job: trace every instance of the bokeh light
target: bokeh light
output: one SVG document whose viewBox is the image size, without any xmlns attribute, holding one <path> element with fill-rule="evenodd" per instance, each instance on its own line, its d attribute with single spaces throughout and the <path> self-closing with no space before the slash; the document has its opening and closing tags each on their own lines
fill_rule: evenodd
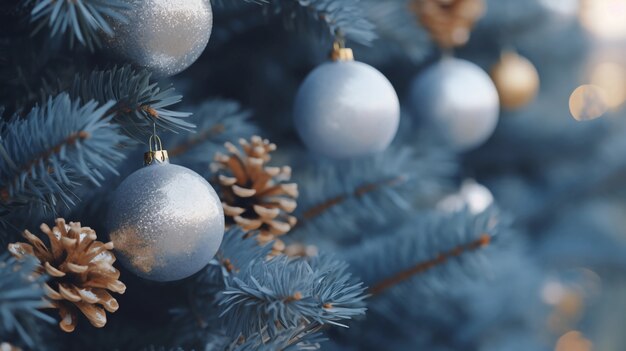
<svg viewBox="0 0 626 351">
<path fill-rule="evenodd" d="M 561 16 L 567 17 L 571 17 L 576 15 L 580 10 L 580 0 L 539 0 L 540 4 L 551 11 Z"/>
<path fill-rule="evenodd" d="M 449 195 L 440 200 L 437 206 L 439 210 L 450 213 L 460 211 L 466 208 L 472 213 L 475 214 L 481 213 L 494 203 L 494 199 L 492 193 L 484 186 L 471 179 L 467 179 L 463 183 L 458 193 Z"/>
<path fill-rule="evenodd" d="M 591 84 L 603 89 L 608 107 L 612 109 L 616 108 L 622 105 L 626 99 L 626 70 L 619 64 L 611 62 L 605 62 L 595 66 L 591 74 Z M 623 19 L 626 23 L 626 18 Z"/>
<path fill-rule="evenodd" d="M 558 341 L 556 346 L 555 351 L 593 351 L 593 344 L 587 339 L 581 333 L 577 331 L 570 331 L 562 336 Z"/>
<path fill-rule="evenodd" d="M 626 39 L 626 0 L 582 0 L 580 11 L 580 20 L 582 25 L 590 32 L 600 38 L 612 40 L 617 39 Z"/>
<path fill-rule="evenodd" d="M 569 104 L 570 112 L 575 119 L 579 121 L 583 121 L 592 120 L 602 116 L 608 109 L 608 105 L 606 95 L 603 89 L 594 85 L 581 85 L 570 95 Z"/>
</svg>

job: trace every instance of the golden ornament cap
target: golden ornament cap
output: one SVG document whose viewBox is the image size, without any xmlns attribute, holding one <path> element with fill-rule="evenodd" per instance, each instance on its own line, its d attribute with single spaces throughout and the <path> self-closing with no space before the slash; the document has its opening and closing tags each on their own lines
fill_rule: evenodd
<svg viewBox="0 0 626 351">
<path fill-rule="evenodd" d="M 156 151 L 149 151 L 145 153 L 144 154 L 144 164 L 145 166 L 150 165 L 154 163 L 164 163 L 169 162 L 169 158 L 168 155 L 167 150 L 158 150 Z"/>
<path fill-rule="evenodd" d="M 144 153 L 144 165 L 147 166 L 156 163 L 169 163 L 169 158 L 167 150 L 163 149 L 161 140 L 155 132 L 154 134 L 150 136 L 149 141 L 149 148 L 150 148 L 148 152 Z M 154 145 L 154 150 L 152 149 Z"/>
<path fill-rule="evenodd" d="M 331 60 L 336 61 L 354 61 L 354 55 L 352 49 L 346 47 L 342 41 L 334 41 L 333 48 L 330 55 Z"/>
</svg>

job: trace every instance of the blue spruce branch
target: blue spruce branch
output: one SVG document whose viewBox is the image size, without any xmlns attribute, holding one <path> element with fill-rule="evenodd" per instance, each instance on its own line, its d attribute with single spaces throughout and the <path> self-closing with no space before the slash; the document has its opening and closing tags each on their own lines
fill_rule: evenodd
<svg viewBox="0 0 626 351">
<path fill-rule="evenodd" d="M 478 215 L 472 215 L 468 210 L 449 214 L 428 213 L 408 221 L 394 234 L 375 236 L 345 251 L 344 255 L 354 273 L 368 285 L 371 293 L 378 295 L 398 285 L 414 280 L 418 277 L 438 279 L 444 276 L 476 274 L 480 258 L 505 231 L 507 220 L 500 217 L 496 209 L 489 209 Z M 431 285 L 423 283 L 421 287 L 426 288 Z M 441 285 L 443 281 L 439 280 L 437 285 Z"/>
<path fill-rule="evenodd" d="M 509 220 L 491 208 L 477 215 L 464 211 L 453 213 L 426 213 L 408 221 L 397 232 L 370 238 L 342 252 L 354 274 L 370 286 L 371 296 L 367 318 L 343 333 L 352 343 L 357 342 L 361 349 L 375 350 L 380 348 L 403 349 L 416 347 L 427 349 L 475 349 L 486 333 L 497 332 L 491 328 L 499 323 L 498 333 L 502 331 L 505 323 L 511 323 L 511 329 L 532 328 L 537 320 L 523 308 L 518 309 L 516 303 L 524 301 L 521 306 L 532 306 L 537 297 L 529 297 L 527 291 L 538 291 L 541 279 L 532 262 L 523 251 L 523 244 L 512 235 Z M 515 279 L 511 282 L 511 272 L 517 268 Z"/>
<path fill-rule="evenodd" d="M 37 23 L 34 32 L 42 31 L 45 26 L 49 28 L 51 37 L 60 34 L 64 34 L 69 31 L 71 34 L 71 43 L 77 40 L 82 44 L 93 50 L 95 47 L 100 45 L 100 32 L 104 33 L 109 36 L 114 36 L 113 30 L 108 22 L 108 17 L 123 22 L 129 20 L 121 13 L 130 7 L 127 2 L 120 0 L 24 0 L 27 4 L 34 3 L 34 6 L 31 12 L 31 22 Z"/>
<path fill-rule="evenodd" d="M 300 325 L 300 326 L 282 331 L 277 335 L 270 339 L 260 334 L 256 334 L 248 338 L 241 344 L 235 341 L 225 349 L 231 351 L 307 351 L 320 349 L 320 343 L 326 340 L 321 333 L 314 328 Z"/>
<path fill-rule="evenodd" d="M 0 213 L 6 214 L 12 209 L 22 206 L 32 209 L 54 210 L 60 202 L 70 207 L 75 201 L 74 191 L 86 181 L 99 186 L 104 177 L 102 172 L 107 170 L 116 174 L 115 166 L 125 157 L 116 147 L 128 141 L 126 137 L 119 133 L 119 127 L 111 123 L 111 118 L 105 116 L 107 110 L 113 106 L 114 102 L 107 102 L 98 107 L 98 103 L 91 101 L 82 105 L 77 101 L 72 102 L 67 94 L 62 94 L 54 98 L 49 98 L 44 106 L 33 108 L 25 118 L 15 117 L 0 126 Z"/>
<path fill-rule="evenodd" d="M 229 285 L 223 292 L 219 303 L 224 324 L 228 334 L 234 337 L 241 335 L 248 337 L 258 333 L 272 339 L 283 330 L 311 324 L 316 326 L 331 325 L 345 326 L 340 322 L 365 313 L 364 288 L 361 283 L 356 282 L 347 271 L 346 265 L 326 257 L 321 257 L 310 262 L 302 259 L 291 260 L 283 255 L 270 260 L 254 261 L 237 274 Z"/>
<path fill-rule="evenodd" d="M 306 232 L 321 233 L 336 242 L 352 242 L 362 235 L 364 228 L 387 227 L 405 214 L 413 212 L 414 208 L 428 205 L 448 187 L 456 168 L 450 154 L 433 148 L 423 152 L 407 147 L 390 149 L 383 153 L 375 156 L 347 161 L 337 162 L 323 160 L 310 171 L 297 172 L 298 182 L 307 185 L 300 190 L 298 218 Z"/>
<path fill-rule="evenodd" d="M 38 263 L 34 258 L 29 258 L 19 261 L 5 253 L 0 256 L 0 341 L 11 341 L 15 335 L 19 338 L 19 344 L 33 348 L 37 345 L 34 340 L 38 339 L 39 330 L 38 320 L 50 323 L 56 322 L 53 318 L 39 311 L 39 309 L 47 307 L 44 297 L 45 296 L 44 287 L 45 276 L 36 276 L 35 273 Z"/>
<path fill-rule="evenodd" d="M 102 104 L 111 101 L 116 102 L 107 113 L 113 114 L 113 121 L 121 125 L 127 134 L 143 141 L 145 136 L 152 133 L 154 125 L 162 129 L 172 131 L 194 131 L 195 125 L 184 120 L 192 113 L 173 111 L 167 108 L 181 101 L 182 96 L 175 94 L 174 88 L 163 89 L 156 83 L 150 82 L 151 73 L 145 70 L 137 71 L 127 65 L 102 71 L 94 71 L 87 76 L 77 75 L 70 93 L 75 98 L 79 98 L 83 101 L 95 100 Z"/>
<path fill-rule="evenodd" d="M 323 23 L 325 28 L 332 37 L 336 37 L 348 39 L 365 45 L 369 45 L 377 37 L 374 26 L 366 17 L 359 0 L 245 0 L 243 1 L 263 4 L 270 13 L 281 14 L 285 21 L 287 26 L 292 27 L 297 23 L 300 26 L 305 26 L 310 30 L 310 25 L 305 19 L 311 19 L 317 23 Z"/>
<path fill-rule="evenodd" d="M 210 263 L 187 287 L 187 299 L 186 303 L 171 310 L 179 330 L 177 341 L 182 344 L 186 344 L 201 341 L 205 343 L 213 342 L 222 345 L 218 349 L 224 349 L 231 338 L 220 333 L 222 329 L 221 324 L 221 319 L 217 319 L 219 312 L 216 300 L 219 293 L 232 283 L 233 278 L 242 270 L 254 263 L 262 264 L 271 252 L 271 245 L 260 246 L 255 238 L 245 238 L 245 232 L 236 226 L 226 231 L 219 251 Z"/>
<path fill-rule="evenodd" d="M 363 0 L 367 17 L 373 22 L 376 27 L 376 31 L 380 38 L 376 42 L 376 49 L 364 53 L 370 59 L 378 59 L 384 62 L 389 60 L 390 55 L 410 58 L 413 62 L 422 63 L 433 50 L 432 44 L 428 33 L 420 26 L 416 16 L 412 12 L 408 10 L 412 0 L 388 0 L 383 2 L 376 0 Z"/>
</svg>

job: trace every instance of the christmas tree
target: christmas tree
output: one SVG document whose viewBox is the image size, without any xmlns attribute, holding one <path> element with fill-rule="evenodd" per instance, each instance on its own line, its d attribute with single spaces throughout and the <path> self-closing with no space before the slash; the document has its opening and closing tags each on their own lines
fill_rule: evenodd
<svg viewBox="0 0 626 351">
<path fill-rule="evenodd" d="M 626 64 L 620 52 L 626 39 L 626 1 L 620 0 L 196 0 L 4 0 L 0 8 L 0 350 L 322 350 L 557 351 L 623 350 L 624 240 L 623 229 L 626 124 L 620 109 L 626 98 Z"/>
</svg>

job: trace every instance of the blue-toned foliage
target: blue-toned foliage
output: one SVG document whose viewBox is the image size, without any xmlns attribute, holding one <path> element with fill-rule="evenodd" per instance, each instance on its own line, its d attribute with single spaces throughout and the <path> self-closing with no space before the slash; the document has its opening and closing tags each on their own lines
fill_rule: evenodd
<svg viewBox="0 0 626 351">
<path fill-rule="evenodd" d="M 125 157 L 117 148 L 128 140 L 121 133 L 118 126 L 111 124 L 111 117 L 106 117 L 106 111 L 113 106 L 114 102 L 107 102 L 99 106 L 94 100 L 81 105 L 78 101 L 71 101 L 67 94 L 62 94 L 56 97 L 48 99 L 44 106 L 33 108 L 25 118 L 15 117 L 0 126 L 0 197 L 0 212 L 23 206 L 29 209 L 54 209 L 61 203 L 69 206 L 75 203 L 74 191 L 87 181 L 98 186 L 104 178 L 103 171 L 116 172 L 115 167 Z"/>
<path fill-rule="evenodd" d="M 0 255 L 0 341 L 11 341 L 30 348 L 34 348 L 40 336 L 41 322 L 54 323 L 54 319 L 38 310 L 46 307 L 48 303 L 43 300 L 45 295 L 44 288 L 45 276 L 36 276 L 35 271 L 38 265 L 37 260 L 29 257 L 23 260 L 18 260 L 7 253 Z"/>
<path fill-rule="evenodd" d="M 369 230 L 375 227 L 384 228 L 395 223 L 398 219 L 417 208 L 431 205 L 451 183 L 451 178 L 456 169 L 450 154 L 436 148 L 429 148 L 422 150 L 412 147 L 390 148 L 381 154 L 364 158 L 337 162 L 326 160 L 321 160 L 309 169 L 301 172 L 297 168 L 295 172 L 296 181 L 301 184 L 298 211 L 299 223 L 306 232 L 315 233 L 315 240 L 326 238 L 338 243 L 355 241 L 363 235 L 364 230 Z"/>
<path fill-rule="evenodd" d="M 429 289 L 433 287 L 445 287 L 443 282 L 448 281 L 455 285 L 461 277 L 469 277 L 479 273 L 484 264 L 485 254 L 498 249 L 492 246 L 494 241 L 501 240 L 500 236 L 507 234 L 509 221 L 498 214 L 496 209 L 489 209 L 478 215 L 473 215 L 467 210 L 448 214 L 444 213 L 428 212 L 404 223 L 395 233 L 375 236 L 344 251 L 343 255 L 350 264 L 351 270 L 373 290 L 387 284 L 386 289 L 381 289 L 376 293 L 381 293 L 385 290 L 399 284 L 415 279 L 420 280 L 420 289 Z M 389 279 L 428 262 L 432 263 L 407 275 L 405 280 L 391 281 Z M 436 285 L 428 284 L 427 277 L 436 280 Z"/>
<path fill-rule="evenodd" d="M 243 1 L 262 4 L 270 14 L 281 14 L 287 26 L 292 27 L 304 28 L 311 32 L 312 23 L 308 23 L 311 19 L 315 22 L 322 22 L 325 28 L 329 33 L 331 37 L 339 37 L 351 40 L 366 45 L 370 44 L 377 37 L 374 26 L 367 18 L 362 8 L 362 3 L 358 0 L 245 0 Z"/>
<path fill-rule="evenodd" d="M 232 282 L 223 292 L 220 301 L 221 316 L 227 333 L 235 337 L 241 334 L 245 337 L 258 334 L 273 338 L 285 329 L 294 328 L 304 323 L 318 326 L 329 325 L 345 326 L 341 322 L 364 313 L 364 288 L 361 283 L 356 282 L 347 271 L 345 264 L 327 257 L 322 257 L 311 262 L 301 259 L 291 259 L 284 256 L 280 256 L 269 260 L 253 262 L 233 278 Z"/>
<path fill-rule="evenodd" d="M 354 346 L 355 335 L 362 335 L 358 342 L 361 350 L 376 350 L 381 348 L 402 349 L 414 347 L 432 350 L 481 349 L 484 336 L 523 330 L 529 335 L 540 330 L 535 323 L 543 317 L 537 296 L 542 276 L 534 262 L 529 260 L 523 249 L 524 245 L 512 235 L 508 220 L 492 208 L 478 215 L 464 211 L 448 214 L 430 213 L 407 222 L 393 234 L 373 238 L 344 252 L 352 271 L 368 285 L 372 294 L 366 319 L 354 326 L 355 330 L 347 333 Z"/>
<path fill-rule="evenodd" d="M 375 44 L 375 50 L 362 50 L 358 53 L 360 58 L 362 54 L 370 60 L 375 60 L 375 62 L 385 62 L 391 57 L 400 57 L 405 56 L 414 62 L 421 63 L 434 50 L 428 34 L 419 24 L 416 15 L 409 10 L 411 0 L 389 0 L 382 2 L 378 0 L 363 0 L 363 7 L 368 19 L 376 25 L 376 32 L 379 37 Z"/>
<path fill-rule="evenodd" d="M 74 98 L 79 98 L 83 101 L 95 100 L 102 104 L 112 100 L 116 104 L 110 108 L 109 113 L 113 114 L 113 121 L 121 125 L 126 133 L 145 142 L 145 136 L 152 134 L 154 125 L 161 129 L 172 131 L 194 131 L 195 125 L 184 120 L 192 113 L 173 111 L 167 108 L 181 101 L 182 96 L 175 94 L 174 88 L 162 89 L 159 84 L 150 81 L 151 73 L 145 70 L 135 70 L 127 65 L 102 71 L 93 71 L 87 76 L 77 75 L 70 93 Z"/>
<path fill-rule="evenodd" d="M 24 2 L 34 4 L 31 14 L 31 22 L 37 22 L 34 32 L 43 30 L 47 26 L 51 36 L 71 32 L 71 42 L 77 40 L 82 44 L 92 49 L 100 45 L 100 36 L 102 32 L 109 36 L 114 36 L 114 32 L 108 21 L 112 19 L 124 22 L 129 20 L 123 15 L 123 11 L 130 8 L 128 2 L 120 0 L 24 0 Z"/>
<path fill-rule="evenodd" d="M 254 236 L 244 238 L 245 233 L 239 227 L 235 226 L 226 231 L 220 248 L 214 259 L 199 273 L 187 287 L 189 299 L 188 303 L 175 307 L 171 311 L 178 327 L 177 340 L 180 344 L 204 344 L 213 343 L 217 345 L 223 345 L 230 342 L 232 338 L 224 335 L 220 324 L 217 295 L 231 284 L 232 280 L 240 271 L 254 262 L 258 264 L 266 259 L 271 251 L 271 245 L 260 246 Z"/>
<path fill-rule="evenodd" d="M 120 311 L 110 316 L 106 328 L 79 327 L 72 335 L 45 337 L 21 323 L 36 345 L 56 350 L 317 350 L 322 332 L 331 350 L 526 351 L 554 350 L 553 318 L 544 315 L 560 305 L 543 306 L 546 271 L 574 265 L 592 269 L 601 277 L 604 314 L 615 313 L 616 317 L 582 316 L 595 308 L 586 302 L 565 328 L 576 328 L 594 339 L 594 347 L 625 344 L 609 335 L 623 324 L 624 283 L 624 182 L 625 118 L 608 118 L 582 123 L 571 118 L 566 104 L 573 88 L 587 81 L 599 61 L 623 61 L 583 27 L 577 9 L 546 0 L 486 0 L 487 12 L 473 29 L 470 42 L 454 54 L 489 69 L 510 45 L 538 67 L 542 85 L 536 101 L 516 111 L 502 111 L 496 132 L 488 142 L 475 151 L 458 155 L 458 166 L 450 154 L 423 141 L 435 132 L 426 124 L 404 115 L 394 146 L 385 153 L 365 159 L 337 162 L 313 160 L 303 153 L 293 129 L 290 109 L 296 89 L 308 72 L 328 54 L 318 40 L 344 36 L 354 48 L 357 59 L 375 66 L 388 78 L 402 99 L 434 47 L 407 6 L 412 0 L 214 0 L 214 32 L 206 51 L 192 67 L 171 79 L 197 115 L 198 134 L 188 134 L 194 121 L 172 107 L 181 97 L 150 80 L 149 74 L 124 67 L 90 73 L 97 67 L 111 68 L 110 56 L 69 49 L 56 34 L 93 48 L 107 33 L 108 19 L 124 12 L 125 0 L 0 0 L 0 100 L 10 114 L 0 121 L 0 182 L 8 170 L 7 131 L 38 117 L 28 113 L 36 101 L 45 103 L 64 90 L 86 107 L 93 98 L 103 107 L 112 102 L 99 121 L 109 120 L 96 132 L 107 140 L 107 155 L 117 143 L 108 136 L 124 138 L 123 145 L 135 147 L 126 134 L 145 142 L 155 123 L 160 131 L 184 132 L 169 136 L 165 144 L 174 162 L 204 173 L 220 145 L 256 131 L 235 100 L 255 111 L 255 120 L 279 147 L 275 157 L 293 168 L 301 193 L 298 206 L 300 224 L 282 240 L 302 241 L 349 263 L 348 268 L 325 257 L 301 259 L 269 258 L 270 246 L 262 247 L 236 229 L 227 232 L 221 250 L 204 270 L 186 280 L 164 283 L 146 282 L 121 269 L 129 293 L 119 297 Z M 74 161 L 86 145 L 71 145 L 54 156 L 60 165 L 34 167 L 36 174 L 22 171 L 25 185 L 35 184 L 39 196 L 26 188 L 24 199 L 7 204 L 0 201 L 0 217 L 14 230 L 24 222 L 35 223 L 36 214 L 19 212 L 18 204 L 27 209 L 80 198 L 81 204 L 71 209 L 72 219 L 87 223 L 106 237 L 106 212 L 113 189 L 129 174 L 141 166 L 143 147 L 125 151 L 127 162 L 109 162 L 121 176 L 100 178 L 103 167 L 87 167 L 101 188 L 82 186 L 88 179 Z M 508 221 L 492 210 L 476 216 L 468 213 L 445 214 L 429 212 L 452 181 L 472 177 L 489 188 L 500 206 L 512 212 L 517 226 L 531 238 L 529 247 L 509 233 Z M 20 150 L 32 150 L 45 138 L 54 144 L 74 113 L 57 116 L 58 127 L 32 127 L 19 142 Z M 4 283 L 13 281 L 19 269 L 0 281 L 0 310 Z M 369 294 L 367 315 L 361 315 L 364 294 Z M 330 326 L 352 318 L 349 329 Z M 4 340 L 15 344 L 15 330 Z M 46 33 L 28 38 L 33 29 Z M 219 95 L 233 100 L 206 100 Z M 55 166 L 67 181 L 58 181 Z M 410 119 L 416 122 L 414 128 L 405 128 Z M 361 287 L 349 274 L 364 281 Z M 299 29 L 295 35 L 283 27 Z"/>
<path fill-rule="evenodd" d="M 228 141 L 234 142 L 240 138 L 248 138 L 258 132 L 258 128 L 250 121 L 251 111 L 243 110 L 237 102 L 230 100 L 217 99 L 204 102 L 200 106 L 190 109 L 194 112 L 192 119 L 197 125 L 196 134 L 184 133 L 176 134 L 164 139 L 168 147 L 168 153 L 173 162 L 185 165 L 201 173 L 207 173 L 215 153 L 223 148 L 223 144 Z"/>
<path fill-rule="evenodd" d="M 298 326 L 293 328 L 282 331 L 274 337 L 269 340 L 262 335 L 256 334 L 246 339 L 243 343 L 230 345 L 227 349 L 229 351 L 301 351 L 318 350 L 322 342 L 326 340 L 320 332 L 313 330 L 309 327 L 303 326 Z"/>
<path fill-rule="evenodd" d="M 260 245 L 254 236 L 247 237 L 245 232 L 237 226 L 234 226 L 225 233 L 222 244 L 211 265 L 219 267 L 222 275 L 222 287 L 228 286 L 233 277 L 237 275 L 255 262 L 260 262 L 266 259 L 270 255 L 272 248 L 272 244 Z"/>
</svg>

